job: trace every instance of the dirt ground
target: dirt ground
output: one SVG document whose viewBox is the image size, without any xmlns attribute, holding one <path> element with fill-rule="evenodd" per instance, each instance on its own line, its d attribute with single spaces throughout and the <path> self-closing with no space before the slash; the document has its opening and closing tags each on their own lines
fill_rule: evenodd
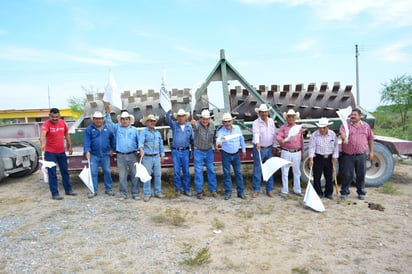
<svg viewBox="0 0 412 274">
<path fill-rule="evenodd" d="M 73 197 L 65 196 L 63 201 L 52 200 L 47 184 L 43 183 L 39 171 L 26 178 L 16 179 L 9 178 L 0 182 L 0 273 L 412 273 L 412 228 L 410 223 L 412 186 L 412 166 L 397 163 L 390 187 L 368 188 L 365 202 L 358 200 L 354 194 L 346 201 L 322 200 L 327 211 L 319 213 L 303 206 L 301 197 L 294 196 L 269 198 L 263 193 L 256 199 L 251 199 L 251 166 L 243 166 L 245 176 L 247 200 L 235 198 L 224 201 L 221 176 L 219 182 L 218 199 L 208 196 L 203 201 L 192 197 L 174 196 L 170 171 L 164 170 L 163 183 L 166 199 L 152 199 L 146 203 L 141 200 L 119 200 L 118 195 L 112 197 L 102 194 L 93 199 L 87 199 L 88 190 L 78 178 L 78 173 L 72 173 L 71 178 L 74 191 L 80 195 Z M 275 193 L 280 192 L 280 178 L 275 180 Z M 114 175 L 114 190 L 118 191 L 118 178 Z M 221 173 L 221 166 L 216 170 Z M 98 187 L 103 188 L 102 181 Z"/>
</svg>

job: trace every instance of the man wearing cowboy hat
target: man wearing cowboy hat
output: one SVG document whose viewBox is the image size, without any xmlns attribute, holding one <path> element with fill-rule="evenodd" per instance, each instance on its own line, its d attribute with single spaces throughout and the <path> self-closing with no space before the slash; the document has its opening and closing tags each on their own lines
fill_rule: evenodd
<svg viewBox="0 0 412 274">
<path fill-rule="evenodd" d="M 340 198 L 344 200 L 349 196 L 349 187 L 352 182 L 354 171 L 356 176 L 356 184 L 358 199 L 364 200 L 366 195 L 365 186 L 366 162 L 367 158 L 370 162 L 373 158 L 374 152 L 374 134 L 369 124 L 361 120 L 361 111 L 358 109 L 353 109 L 350 115 L 348 123 L 349 136 L 346 136 L 345 130 L 343 125 L 341 125 L 340 130 L 341 136 L 343 141 L 342 146 L 342 154 L 340 158 L 340 170 L 342 175 L 341 177 L 342 181 L 340 193 L 341 194 Z"/>
<path fill-rule="evenodd" d="M 172 120 L 171 115 L 171 110 L 166 113 L 166 121 L 172 129 L 172 156 L 174 171 L 174 184 L 176 188 L 176 193 L 181 193 L 183 183 L 183 193 L 187 196 L 191 196 L 190 189 L 190 178 L 189 169 L 190 151 L 193 144 L 194 136 L 192 127 L 187 121 L 189 113 L 184 111 L 183 109 L 179 109 L 177 113 L 174 113 L 174 117 L 177 121 Z"/>
<path fill-rule="evenodd" d="M 214 170 L 214 155 L 216 132 L 214 124 L 211 120 L 211 116 L 209 110 L 205 109 L 201 112 L 199 121 L 192 119 L 191 122 L 194 132 L 194 160 L 195 178 L 195 182 L 196 194 L 198 199 L 203 199 L 203 193 L 202 189 L 204 180 L 203 175 L 203 165 L 206 165 L 209 189 L 213 197 L 217 197 L 216 191 L 217 189 L 217 185 L 216 174 Z"/>
<path fill-rule="evenodd" d="M 299 196 L 303 196 L 301 192 L 300 178 L 301 174 L 300 169 L 300 164 L 303 159 L 304 155 L 304 141 L 302 129 L 300 128 L 297 134 L 293 136 L 289 136 L 289 132 L 291 131 L 292 127 L 296 126 L 296 120 L 299 119 L 300 114 L 292 109 L 289 109 L 287 113 L 282 113 L 287 122 L 281 126 L 277 135 L 276 139 L 281 147 L 281 158 L 292 162 L 293 178 L 293 186 L 294 194 Z M 282 174 L 282 186 L 281 195 L 284 196 L 288 194 L 288 177 L 290 165 L 286 165 L 281 168 Z"/>
<path fill-rule="evenodd" d="M 92 198 L 96 196 L 98 192 L 98 169 L 101 165 L 104 174 L 105 192 L 108 196 L 113 196 L 112 185 L 113 185 L 111 176 L 110 163 L 110 158 L 113 154 L 115 150 L 115 141 L 114 134 L 104 122 L 103 114 L 99 111 L 96 111 L 92 116 L 93 123 L 86 128 L 84 134 L 84 154 L 87 159 L 90 160 L 90 167 L 95 193 L 90 193 L 87 197 Z"/>
<path fill-rule="evenodd" d="M 165 154 L 164 150 L 163 141 L 162 137 L 160 133 L 155 127 L 158 117 L 151 114 L 141 119 L 141 123 L 146 125 L 146 127 L 142 129 L 139 135 L 139 148 L 143 166 L 147 169 L 148 173 L 154 178 L 154 197 L 159 198 L 163 198 L 164 196 L 161 192 L 161 163 L 163 163 Z M 151 180 L 144 182 L 143 181 L 144 199 L 145 202 L 149 201 L 151 196 Z"/>
<path fill-rule="evenodd" d="M 313 168 L 314 187 L 320 198 L 325 197 L 329 199 L 333 199 L 333 164 L 338 161 L 339 151 L 338 141 L 335 132 L 329 129 L 329 125 L 334 124 L 326 118 L 321 118 L 318 123 L 316 123 L 319 129 L 312 133 L 309 143 L 309 148 L 308 152 L 309 156 L 309 164 L 311 168 Z M 323 192 L 321 185 L 321 177 L 323 173 L 325 180 L 325 191 Z"/>
<path fill-rule="evenodd" d="M 241 131 L 240 127 L 237 125 L 233 125 L 233 119 L 230 113 L 224 113 L 222 119 L 223 128 L 222 126 L 217 133 L 217 141 L 218 147 L 221 147 L 223 174 L 224 185 L 225 193 L 225 200 L 230 200 L 232 193 L 232 183 L 230 169 L 231 164 L 234 171 L 236 181 L 237 191 L 237 196 L 242 199 L 246 199 L 244 192 L 244 187 L 243 176 L 241 172 L 241 164 L 239 152 L 240 147 L 242 151 L 242 158 L 245 158 L 246 154 L 246 148 L 244 138 Z M 233 138 L 230 136 L 237 136 Z"/>
<path fill-rule="evenodd" d="M 139 199 L 140 187 L 140 180 L 135 175 L 136 170 L 134 165 L 137 161 L 137 155 L 139 140 L 139 135 L 137 130 L 133 125 L 135 120 L 133 115 L 128 113 L 127 111 L 122 111 L 120 115 L 117 116 L 118 123 L 113 123 L 110 114 L 110 104 L 105 102 L 105 119 L 108 126 L 114 133 L 116 142 L 117 164 L 119 175 L 119 194 L 121 200 L 127 199 L 128 189 L 128 174 L 130 174 L 131 186 L 131 194 L 133 199 Z"/>
<path fill-rule="evenodd" d="M 253 123 L 252 127 L 253 129 L 253 156 L 254 160 L 253 173 L 252 183 L 253 191 L 252 197 L 255 198 L 260 194 L 261 188 L 262 172 L 261 168 L 260 159 L 264 162 L 272 157 L 273 157 L 273 151 L 276 146 L 276 128 L 273 119 L 269 119 L 269 110 L 266 104 L 261 104 L 259 108 L 255 109 L 259 116 Z M 266 193 L 268 197 L 273 197 L 273 193 L 274 179 L 272 175 L 266 183 Z"/>
</svg>

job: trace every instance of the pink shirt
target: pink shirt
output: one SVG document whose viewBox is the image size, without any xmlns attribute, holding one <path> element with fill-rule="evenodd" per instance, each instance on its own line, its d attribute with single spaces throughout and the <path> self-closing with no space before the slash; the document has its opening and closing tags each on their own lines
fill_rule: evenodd
<svg viewBox="0 0 412 274">
<path fill-rule="evenodd" d="M 290 150 L 296 150 L 300 149 L 303 155 L 304 151 L 304 143 L 303 132 L 301 128 L 299 132 L 296 136 L 295 136 L 290 139 L 289 141 L 282 144 L 281 147 Z M 290 124 L 285 124 L 280 127 L 280 128 L 276 138 L 277 142 L 279 143 L 281 139 L 285 139 L 288 135 L 291 128 L 292 127 L 288 125 Z"/>
<path fill-rule="evenodd" d="M 253 123 L 253 143 L 256 144 L 260 144 L 261 147 L 265 147 L 272 146 L 276 143 L 276 128 L 272 119 L 268 118 L 268 123 L 266 124 L 259 116 Z"/>
<path fill-rule="evenodd" d="M 369 125 L 365 121 L 361 121 L 360 125 L 356 126 L 349 121 L 348 120 L 349 137 L 348 144 L 342 143 L 342 151 L 347 154 L 361 154 L 365 152 L 368 148 L 368 141 L 374 139 L 374 135 Z M 340 130 L 341 134 L 345 132 L 343 125 L 341 125 Z"/>
<path fill-rule="evenodd" d="M 68 128 L 66 122 L 60 118 L 56 124 L 54 124 L 48 120 L 42 125 L 42 131 L 46 131 L 46 140 L 45 149 L 47 152 L 54 153 L 64 153 L 65 151 L 65 144 L 64 140 L 66 132 L 68 132 Z"/>
</svg>

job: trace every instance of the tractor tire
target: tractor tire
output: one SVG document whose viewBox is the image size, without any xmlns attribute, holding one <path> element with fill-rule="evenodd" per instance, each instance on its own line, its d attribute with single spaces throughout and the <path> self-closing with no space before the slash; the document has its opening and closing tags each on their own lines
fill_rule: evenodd
<svg viewBox="0 0 412 274">
<path fill-rule="evenodd" d="M 388 148 L 382 144 L 374 141 L 374 156 L 372 161 L 367 161 L 367 167 L 365 179 L 365 186 L 370 187 L 378 187 L 389 181 L 393 174 L 394 170 L 394 159 L 392 154 Z"/>
</svg>

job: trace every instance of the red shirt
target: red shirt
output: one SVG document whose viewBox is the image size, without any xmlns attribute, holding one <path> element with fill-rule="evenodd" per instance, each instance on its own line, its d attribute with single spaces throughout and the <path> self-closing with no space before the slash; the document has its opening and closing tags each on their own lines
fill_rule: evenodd
<svg viewBox="0 0 412 274">
<path fill-rule="evenodd" d="M 64 120 L 60 119 L 56 122 L 58 123 L 54 124 L 49 120 L 47 120 L 42 126 L 42 131 L 46 131 L 46 138 L 45 151 L 52 153 L 64 153 L 65 151 L 65 146 L 64 137 L 67 132 L 68 132 L 68 128 L 67 125 Z"/>
<path fill-rule="evenodd" d="M 374 139 L 374 135 L 370 126 L 366 122 L 362 121 L 360 123 L 357 127 L 348 120 L 349 137 L 348 144 L 342 143 L 342 151 L 347 154 L 361 154 L 365 152 L 368 148 L 368 141 Z M 340 129 L 341 134 L 345 132 L 343 124 Z"/>
</svg>

